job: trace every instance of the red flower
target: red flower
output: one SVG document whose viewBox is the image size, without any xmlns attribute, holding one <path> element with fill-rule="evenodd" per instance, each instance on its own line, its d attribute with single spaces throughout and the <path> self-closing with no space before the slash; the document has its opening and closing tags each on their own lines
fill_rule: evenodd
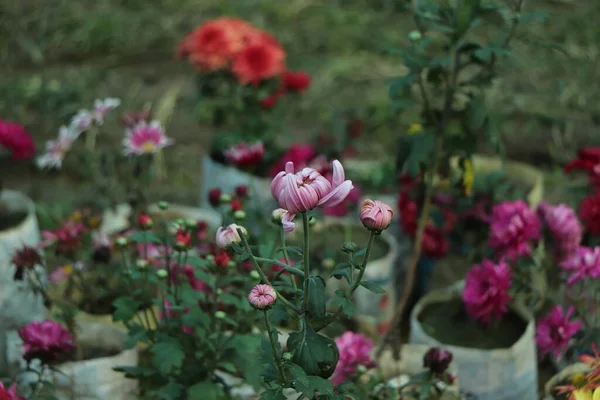
<svg viewBox="0 0 600 400">
<path fill-rule="evenodd" d="M 236 198 L 233 198 L 231 201 L 230 205 L 231 207 L 231 211 L 235 212 L 238 211 L 242 210 L 243 206 L 243 204 L 241 200 Z"/>
<path fill-rule="evenodd" d="M 32 137 L 27 133 L 22 125 L 15 123 L 0 120 L 0 145 L 4 147 L 12 153 L 13 160 L 27 159 L 33 156 L 35 152 L 35 146 Z"/>
<path fill-rule="evenodd" d="M 405 191 L 401 191 L 399 197 L 398 203 L 398 207 L 400 215 L 400 224 L 404 232 L 412 237 L 416 234 L 417 226 L 418 212 L 418 208 L 416 202 L 410 199 L 409 193 Z"/>
<path fill-rule="evenodd" d="M 142 229 L 148 229 L 152 228 L 153 224 L 153 222 L 149 214 L 143 212 L 138 215 L 138 223 Z"/>
<path fill-rule="evenodd" d="M 235 191 L 236 195 L 242 198 L 246 197 L 248 193 L 248 187 L 245 185 L 238 185 L 237 187 L 236 185 Z"/>
<path fill-rule="evenodd" d="M 292 162 L 297 169 L 299 170 L 307 166 L 309 162 L 315 158 L 317 154 L 315 150 L 311 144 L 292 144 L 286 153 L 276 162 L 271 171 L 272 178 L 281 171 L 285 170 L 286 162 Z"/>
<path fill-rule="evenodd" d="M 25 245 L 13 255 L 12 262 L 16 268 L 13 280 L 22 280 L 24 275 L 25 269 L 34 269 L 36 265 L 39 265 L 43 262 L 39 252 L 34 248 Z"/>
<path fill-rule="evenodd" d="M 214 261 L 217 266 L 223 268 L 227 267 L 231 259 L 227 252 L 225 251 L 219 251 L 214 257 Z"/>
<path fill-rule="evenodd" d="M 256 40 L 256 42 L 247 46 L 235 57 L 232 67 L 232 71 L 241 84 L 250 84 L 259 85 L 260 81 L 280 75 L 285 69 L 285 52 L 269 35 L 263 35 L 261 40 Z"/>
<path fill-rule="evenodd" d="M 220 188 L 213 188 L 209 190 L 208 195 L 208 199 L 210 204 L 214 207 L 218 207 L 220 204 L 220 200 L 222 193 Z"/>
<path fill-rule="evenodd" d="M 303 71 L 295 72 L 287 71 L 283 73 L 282 80 L 283 86 L 286 91 L 298 92 L 302 92 L 307 89 L 311 82 L 311 78 L 309 74 Z"/>
<path fill-rule="evenodd" d="M 588 148 L 580 149 L 577 154 L 577 158 L 566 165 L 564 169 L 565 173 L 569 173 L 573 170 L 582 170 L 586 171 L 591 182 L 595 185 L 600 185 L 600 147 L 596 147 L 592 148 Z"/>
<path fill-rule="evenodd" d="M 277 103 L 279 95 L 278 93 L 274 93 L 263 99 L 260 103 L 262 108 L 266 109 L 270 109 L 274 107 Z"/>
<path fill-rule="evenodd" d="M 423 234 L 422 241 L 422 251 L 425 256 L 432 258 L 440 258 L 446 255 L 449 249 L 449 242 L 446 236 L 442 230 L 438 228 L 431 226 L 427 226 Z"/>
<path fill-rule="evenodd" d="M 249 146 L 246 142 L 241 142 L 231 147 L 225 151 L 225 156 L 229 162 L 241 168 L 253 166 L 260 164 L 264 158 L 265 150 L 264 146 L 262 142 L 258 142 Z"/>
<path fill-rule="evenodd" d="M 181 229 L 180 229 L 176 232 L 175 239 L 175 247 L 179 250 L 186 250 L 190 247 L 191 241 L 191 234 Z"/>
<path fill-rule="evenodd" d="M 600 192 L 595 193 L 584 198 L 580 204 L 579 209 L 579 215 L 582 222 L 585 228 L 590 234 L 595 236 L 600 234 Z"/>
</svg>

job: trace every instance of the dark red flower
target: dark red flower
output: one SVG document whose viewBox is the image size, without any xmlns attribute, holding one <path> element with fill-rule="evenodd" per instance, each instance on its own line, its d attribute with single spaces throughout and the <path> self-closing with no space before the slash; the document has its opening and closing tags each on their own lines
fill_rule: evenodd
<svg viewBox="0 0 600 400">
<path fill-rule="evenodd" d="M 227 267 L 231 259 L 229 255 L 226 251 L 219 251 L 214 257 L 214 261 L 217 266 L 223 268 Z"/>
<path fill-rule="evenodd" d="M 357 138 L 361 136 L 363 131 L 363 127 L 362 122 L 358 119 L 353 119 L 347 123 L 346 128 L 347 135 L 351 138 Z"/>
<path fill-rule="evenodd" d="M 14 280 L 22 280 L 24 273 L 25 269 L 33 269 L 37 265 L 42 264 L 42 259 L 40 254 L 34 247 L 24 246 L 13 255 L 12 262 L 16 268 L 14 278 Z"/>
<path fill-rule="evenodd" d="M 582 200 L 579 207 L 579 215 L 582 222 L 586 231 L 595 236 L 600 234 L 600 191 L 593 194 L 589 195 Z"/>
<path fill-rule="evenodd" d="M 275 40 L 267 34 L 262 34 L 263 39 L 250 44 L 245 47 L 235 56 L 232 66 L 232 72 L 241 84 L 252 84 L 257 85 L 263 80 L 277 76 L 284 72 L 285 68 L 285 52 Z"/>
<path fill-rule="evenodd" d="M 197 234 L 197 238 L 201 241 L 202 241 L 206 240 L 208 232 L 208 226 L 207 222 L 203 221 L 198 221 L 196 226 Z"/>
<path fill-rule="evenodd" d="M 283 73 L 282 80 L 284 89 L 289 91 L 296 92 L 302 92 L 308 88 L 311 82 L 311 78 L 309 74 L 303 71 L 295 72 L 287 71 Z"/>
<path fill-rule="evenodd" d="M 449 243 L 448 239 L 445 234 L 441 229 L 429 225 L 425 228 L 422 239 L 422 251 L 425 256 L 432 258 L 440 258 L 446 255 L 449 249 Z"/>
<path fill-rule="evenodd" d="M 581 170 L 586 171 L 591 182 L 595 185 L 600 185 L 600 147 L 594 147 L 590 148 L 584 148 L 579 150 L 577 154 L 577 158 L 566 165 L 564 169 L 565 173 L 569 173 L 573 170 Z"/>
<path fill-rule="evenodd" d="M 275 163 L 271 171 L 272 178 L 280 172 L 284 170 L 287 162 L 293 162 L 297 170 L 299 170 L 307 166 L 310 161 L 314 159 L 317 155 L 316 151 L 311 144 L 296 144 L 291 145 L 287 152 Z"/>
<path fill-rule="evenodd" d="M 191 234 L 181 229 L 180 229 L 176 232 L 175 239 L 175 247 L 179 250 L 186 250 L 190 247 L 191 241 Z"/>
<path fill-rule="evenodd" d="M 231 211 L 235 212 L 238 211 L 242 210 L 243 206 L 243 204 L 241 200 L 237 198 L 233 198 L 231 201 L 230 205 L 231 207 Z"/>
<path fill-rule="evenodd" d="M 139 226 L 143 229 L 151 229 L 153 225 L 153 222 L 149 214 L 145 212 L 141 212 L 138 216 L 138 222 Z"/>
<path fill-rule="evenodd" d="M 449 351 L 443 350 L 439 348 L 434 347 L 429 349 L 425 354 L 423 360 L 423 366 L 428 369 L 433 373 L 439 375 L 443 374 L 448 368 L 453 358 L 453 354 Z"/>
<path fill-rule="evenodd" d="M 222 192 L 220 188 L 213 188 L 209 190 L 208 195 L 208 199 L 210 204 L 214 207 L 218 207 L 220 204 L 220 200 L 222 193 Z"/>
<path fill-rule="evenodd" d="M 31 158 L 35 153 L 35 146 L 32 137 L 27 133 L 22 125 L 15 123 L 0 120 L 0 145 L 4 147 L 11 152 L 14 161 L 18 160 Z"/>
<path fill-rule="evenodd" d="M 265 148 L 263 143 L 259 142 L 252 144 L 248 144 L 244 142 L 240 142 L 226 150 L 224 154 L 228 162 L 235 165 L 240 168 L 251 167 L 255 166 L 261 163 L 265 154 Z"/>
<path fill-rule="evenodd" d="M 262 108 L 266 109 L 270 109 L 274 107 L 277 103 L 280 94 L 274 93 L 264 98 L 260 103 Z"/>
<path fill-rule="evenodd" d="M 410 236 L 414 236 L 416 234 L 417 226 L 418 212 L 418 208 L 416 202 L 410 199 L 409 193 L 405 191 L 401 191 L 399 196 L 398 205 L 400 224 L 404 232 Z"/>
<path fill-rule="evenodd" d="M 248 192 L 248 187 L 245 185 L 239 185 L 235 187 L 235 192 L 237 196 L 243 198 L 247 196 Z"/>
</svg>

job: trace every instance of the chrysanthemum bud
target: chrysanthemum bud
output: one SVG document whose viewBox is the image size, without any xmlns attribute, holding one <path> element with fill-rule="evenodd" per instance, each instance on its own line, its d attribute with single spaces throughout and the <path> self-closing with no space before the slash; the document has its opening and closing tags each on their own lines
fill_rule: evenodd
<svg viewBox="0 0 600 400">
<path fill-rule="evenodd" d="M 239 185 L 235 188 L 235 192 L 237 196 L 243 198 L 247 196 L 248 192 L 248 187 L 245 185 Z"/>
<path fill-rule="evenodd" d="M 118 246 L 123 247 L 127 246 L 128 242 L 127 238 L 123 237 L 119 237 L 118 239 L 117 237 L 116 243 Z"/>
<path fill-rule="evenodd" d="M 220 200 L 222 192 L 219 188 L 213 188 L 209 190 L 208 195 L 209 204 L 214 207 L 218 207 L 220 204 Z"/>
<path fill-rule="evenodd" d="M 278 208 L 278 209 L 273 210 L 271 218 L 272 222 L 276 225 L 281 226 L 283 217 L 288 213 L 288 211 L 282 208 Z"/>
<path fill-rule="evenodd" d="M 277 299 L 277 295 L 274 288 L 269 285 L 263 284 L 259 284 L 254 287 L 250 292 L 248 296 L 248 301 L 251 306 L 257 309 L 262 310 L 270 309 Z"/>
<path fill-rule="evenodd" d="M 227 265 L 228 268 L 234 268 L 236 265 L 235 261 L 232 261 L 232 260 L 228 262 Z"/>
<path fill-rule="evenodd" d="M 138 223 L 141 228 L 147 230 L 152 228 L 153 226 L 153 222 L 149 214 L 143 212 L 138 215 Z"/>
<path fill-rule="evenodd" d="M 335 265 L 335 260 L 331 258 L 325 258 L 322 262 L 322 264 L 323 268 L 328 269 L 330 269 L 334 267 Z"/>
<path fill-rule="evenodd" d="M 219 197 L 220 204 L 227 204 L 231 202 L 231 196 L 227 194 L 221 194 L 220 199 Z"/>
<path fill-rule="evenodd" d="M 358 251 L 358 246 L 356 243 L 352 242 L 345 242 L 342 247 L 341 250 L 345 253 L 349 254 L 354 253 L 357 251 Z"/>
<path fill-rule="evenodd" d="M 206 256 L 206 260 L 210 262 L 214 261 L 215 257 L 213 254 L 210 254 Z"/>
<path fill-rule="evenodd" d="M 175 248 L 179 251 L 185 251 L 189 249 L 191 242 L 191 234 L 181 229 L 179 229 L 176 234 L 175 237 Z"/>
<path fill-rule="evenodd" d="M 144 259 L 138 259 L 136 262 L 136 266 L 139 270 L 143 270 L 147 269 L 148 265 L 148 261 Z"/>
<path fill-rule="evenodd" d="M 224 320 L 227 316 L 227 314 L 223 311 L 216 311 L 214 315 L 216 319 Z"/>
<path fill-rule="evenodd" d="M 221 289 L 217 289 L 217 290 L 216 292 L 217 296 L 221 296 L 223 294 L 223 290 Z"/>
<path fill-rule="evenodd" d="M 312 215 L 309 219 L 309 224 L 310 226 L 314 226 L 317 222 L 317 218 L 313 216 Z"/>
<path fill-rule="evenodd" d="M 158 269 L 156 272 L 156 276 L 161 279 L 164 279 L 168 277 L 168 271 L 165 269 Z"/>
<path fill-rule="evenodd" d="M 367 199 L 362 204 L 360 211 L 360 219 L 364 226 L 371 231 L 378 233 L 388 228 L 392 220 L 393 214 L 392 208 L 388 205 L 380 201 Z"/>
<path fill-rule="evenodd" d="M 169 203 L 165 201 L 159 201 L 157 204 L 158 208 L 163 211 L 168 209 Z"/>
<path fill-rule="evenodd" d="M 259 273 L 256 271 L 254 270 L 250 272 L 250 277 L 253 279 L 257 280 L 261 278 Z"/>
<path fill-rule="evenodd" d="M 241 221 L 245 219 L 246 218 L 246 214 L 245 211 L 241 210 L 237 210 L 239 211 L 235 211 L 233 215 L 234 219 L 238 220 L 236 221 Z"/>
<path fill-rule="evenodd" d="M 197 221 L 196 221 L 192 219 L 188 219 L 184 221 L 187 228 L 191 229 L 195 229 L 197 225 Z"/>
<path fill-rule="evenodd" d="M 286 361 L 291 361 L 293 358 L 293 354 L 289 352 L 285 352 L 282 354 L 282 358 Z"/>
<path fill-rule="evenodd" d="M 247 230 L 242 226 L 235 224 L 230 224 L 227 228 L 219 227 L 216 236 L 216 244 L 221 248 L 225 249 L 230 247 L 234 243 L 238 244 L 242 242 L 241 236 L 237 233 L 239 228 L 246 237 L 247 235 Z"/>
<path fill-rule="evenodd" d="M 415 30 L 414 30 L 409 33 L 409 39 L 413 41 L 417 41 L 421 39 L 422 37 L 422 35 L 419 31 Z"/>
</svg>

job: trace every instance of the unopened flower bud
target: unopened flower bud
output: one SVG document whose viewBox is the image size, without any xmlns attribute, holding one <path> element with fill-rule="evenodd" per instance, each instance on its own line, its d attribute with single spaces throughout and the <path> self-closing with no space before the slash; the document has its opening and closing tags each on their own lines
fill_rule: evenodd
<svg viewBox="0 0 600 400">
<path fill-rule="evenodd" d="M 409 36 L 409 39 L 413 41 L 417 41 L 421 39 L 422 38 L 422 34 L 418 31 L 416 30 L 414 30 L 410 32 L 408 36 Z"/>
<path fill-rule="evenodd" d="M 195 229 L 197 225 L 197 221 L 196 221 L 192 219 L 188 219 L 184 221 L 187 228 L 191 229 Z"/>
<path fill-rule="evenodd" d="M 238 232 L 238 229 L 241 230 L 243 235 L 247 237 L 247 230 L 242 226 L 235 224 L 230 224 L 227 228 L 219 227 L 216 236 L 216 243 L 219 247 L 224 249 L 229 248 L 233 244 L 239 244 L 243 241 Z"/>
<path fill-rule="evenodd" d="M 184 251 L 188 250 L 191 244 L 191 233 L 185 231 L 181 229 L 179 229 L 176 234 L 175 237 L 175 249 L 179 251 Z"/>
<path fill-rule="evenodd" d="M 185 220 L 182 218 L 178 218 L 173 222 L 180 228 L 181 228 L 185 226 Z"/>
<path fill-rule="evenodd" d="M 257 280 L 261 278 L 259 273 L 256 271 L 254 270 L 250 272 L 250 277 L 253 279 Z"/>
<path fill-rule="evenodd" d="M 243 204 L 241 200 L 236 198 L 233 198 L 230 203 L 231 212 L 232 211 L 234 212 L 242 210 L 243 206 Z"/>
<path fill-rule="evenodd" d="M 309 224 L 310 226 L 314 226 L 317 222 L 317 218 L 313 216 L 312 215 L 309 219 Z"/>
<path fill-rule="evenodd" d="M 367 199 L 362 204 L 360 211 L 360 220 L 367 229 L 373 232 L 378 233 L 388 228 L 392 220 L 393 214 L 392 208 L 388 205 L 380 201 Z"/>
<path fill-rule="evenodd" d="M 341 250 L 345 253 L 352 254 L 350 253 L 355 253 L 358 249 L 358 247 L 356 243 L 352 242 L 345 242 L 343 245 Z"/>
<path fill-rule="evenodd" d="M 235 211 L 233 215 L 234 219 L 238 220 L 239 221 L 243 220 L 246 218 L 246 214 L 245 211 L 241 210 L 237 210 L 239 211 Z"/>
<path fill-rule="evenodd" d="M 293 354 L 289 352 L 285 352 L 282 354 L 282 358 L 286 361 L 291 361 L 293 357 Z"/>
<path fill-rule="evenodd" d="M 288 211 L 282 208 L 278 208 L 278 209 L 273 210 L 271 218 L 272 222 L 276 225 L 281 226 L 283 217 L 288 213 Z"/>
<path fill-rule="evenodd" d="M 138 259 L 136 262 L 136 266 L 139 270 L 143 270 L 147 269 L 148 265 L 148 261 L 144 259 Z"/>
<path fill-rule="evenodd" d="M 219 188 L 213 188 L 209 190 L 208 195 L 209 204 L 214 207 L 218 207 L 220 204 L 220 200 L 222 192 Z"/>
<path fill-rule="evenodd" d="M 159 201 L 157 204 L 158 208 L 163 211 L 168 209 L 169 203 L 165 201 Z"/>
<path fill-rule="evenodd" d="M 229 261 L 227 264 L 227 267 L 230 268 L 234 268 L 236 265 L 237 264 L 233 261 Z"/>
<path fill-rule="evenodd" d="M 217 289 L 217 290 L 216 292 L 217 296 L 221 296 L 223 294 L 223 290 L 221 289 Z"/>
<path fill-rule="evenodd" d="M 239 185 L 235 188 L 235 192 L 237 196 L 243 198 L 247 196 L 248 192 L 248 187 L 245 185 Z"/>
<path fill-rule="evenodd" d="M 368 370 L 368 369 L 364 364 L 363 366 L 362 364 L 357 366 L 357 372 L 358 372 L 362 374 L 366 373 Z"/>
<path fill-rule="evenodd" d="M 210 254 L 206 256 L 206 260 L 210 262 L 214 261 L 215 257 L 213 254 Z"/>
<path fill-rule="evenodd" d="M 216 311 L 214 315 L 216 319 L 224 320 L 227 316 L 227 314 L 223 311 Z"/>
<path fill-rule="evenodd" d="M 149 214 L 143 212 L 138 215 L 138 223 L 141 228 L 147 230 L 152 228 L 153 226 L 153 222 Z"/>
<path fill-rule="evenodd" d="M 128 242 L 127 238 L 123 237 L 119 237 L 118 239 L 117 237 L 116 243 L 118 246 L 123 247 L 127 246 Z"/>
<path fill-rule="evenodd" d="M 257 309 L 262 310 L 270 309 L 277 299 L 277 295 L 274 288 L 269 285 L 263 284 L 259 284 L 254 287 L 250 292 L 248 296 L 248 301 L 251 306 Z"/>
<path fill-rule="evenodd" d="M 220 204 L 227 204 L 231 202 L 231 196 L 227 194 L 221 194 L 220 199 L 219 197 Z"/>
<path fill-rule="evenodd" d="M 160 269 L 156 271 L 156 276 L 161 279 L 164 279 L 168 277 L 168 271 L 165 269 Z"/>
<path fill-rule="evenodd" d="M 335 260 L 331 258 L 325 258 L 322 262 L 322 266 L 326 269 L 330 269 L 334 267 L 335 265 Z"/>
</svg>

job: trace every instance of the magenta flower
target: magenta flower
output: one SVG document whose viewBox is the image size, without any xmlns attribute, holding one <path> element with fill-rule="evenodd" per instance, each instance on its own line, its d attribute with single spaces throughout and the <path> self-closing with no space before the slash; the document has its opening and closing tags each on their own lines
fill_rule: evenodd
<svg viewBox="0 0 600 400">
<path fill-rule="evenodd" d="M 380 201 L 367 199 L 363 203 L 360 210 L 360 220 L 367 229 L 380 232 L 388 228 L 392 220 L 393 214 L 392 208 L 388 205 Z"/>
<path fill-rule="evenodd" d="M 423 358 L 423 366 L 428 369 L 433 373 L 439 375 L 445 373 L 453 359 L 453 355 L 450 351 L 439 349 L 441 348 L 433 347 L 428 350 L 425 354 Z"/>
<path fill-rule="evenodd" d="M 250 305 L 256 309 L 261 310 L 265 310 L 271 308 L 275 303 L 277 299 L 277 294 L 274 288 L 269 285 L 264 284 L 260 284 L 253 287 L 250 292 L 248 296 L 248 301 Z"/>
<path fill-rule="evenodd" d="M 229 162 L 241 168 L 255 166 L 261 163 L 263 159 L 265 151 L 264 144 L 260 142 L 250 145 L 244 142 L 235 145 L 225 151 L 225 156 L 228 161 Z"/>
<path fill-rule="evenodd" d="M 531 242 L 535 241 L 540 239 L 541 224 L 535 212 L 531 210 L 525 202 L 521 200 L 510 202 L 507 201 L 494 206 L 490 220 L 490 235 L 488 241 L 490 247 L 496 250 L 497 254 L 501 257 L 506 257 L 510 259 L 514 259 L 520 256 L 529 255 L 531 252 Z"/>
<path fill-rule="evenodd" d="M 6 389 L 4 384 L 0 381 L 0 400 L 25 400 L 24 398 L 17 395 L 17 388 L 16 383 L 12 383 L 9 387 L 10 388 Z"/>
<path fill-rule="evenodd" d="M 27 159 L 33 156 L 36 150 L 33 140 L 30 134 L 26 132 L 25 128 L 19 124 L 6 121 L 0 119 L 0 147 L 6 148 L 12 155 L 13 161 Z"/>
<path fill-rule="evenodd" d="M 582 246 L 577 248 L 576 252 L 563 260 L 559 265 L 562 269 L 571 274 L 567 282 L 568 286 L 577 282 L 585 280 L 587 278 L 595 279 L 600 277 L 600 247 L 592 248 Z"/>
<path fill-rule="evenodd" d="M 543 201 L 538 207 L 538 213 L 546 224 L 552 236 L 556 258 L 561 260 L 575 253 L 579 246 L 582 239 L 583 230 L 581 225 L 574 210 L 565 204 L 560 204 L 554 207 Z"/>
<path fill-rule="evenodd" d="M 570 321 L 574 310 L 573 306 L 569 307 L 565 315 L 562 306 L 556 305 L 547 316 L 539 320 L 536 329 L 536 342 L 542 356 L 551 353 L 559 360 L 562 352 L 568 348 L 570 340 L 584 325 L 580 320 Z"/>
<path fill-rule="evenodd" d="M 24 359 L 28 362 L 33 359 L 38 359 L 45 363 L 55 361 L 58 357 L 71 351 L 75 348 L 72 335 L 60 323 L 50 320 L 44 321 L 34 321 L 19 329 L 18 333 L 23 342 L 24 354 Z"/>
<path fill-rule="evenodd" d="M 227 228 L 219 227 L 216 234 L 216 244 L 221 248 L 225 249 L 229 248 L 233 244 L 239 244 L 243 241 L 237 231 L 237 229 L 240 229 L 244 235 L 247 235 L 247 230 L 242 226 L 235 224 L 230 224 Z"/>
<path fill-rule="evenodd" d="M 143 121 L 134 127 L 126 130 L 126 135 L 123 141 L 124 151 L 124 155 L 134 155 L 153 154 L 166 147 L 173 144 L 173 140 L 165 135 L 165 132 L 159 121 L 153 121 L 149 123 Z"/>
<path fill-rule="evenodd" d="M 371 357 L 371 352 L 373 348 L 373 342 L 362 334 L 348 331 L 334 340 L 339 350 L 339 359 L 331 379 L 334 385 L 339 385 L 352 379 L 358 371 L 359 366 L 370 368 L 377 366 Z"/>
<path fill-rule="evenodd" d="M 512 300 L 508 292 L 511 285 L 511 274 L 510 267 L 503 261 L 497 264 L 489 260 L 483 260 L 481 264 L 474 265 L 468 273 L 465 279 L 465 285 L 462 295 L 466 310 L 471 317 L 484 323 L 489 324 L 492 317 L 499 319 L 504 313 L 508 312 L 507 303 Z"/>
<path fill-rule="evenodd" d="M 38 167 L 42 169 L 47 168 L 61 168 L 64 158 L 71 149 L 75 140 L 79 137 L 80 132 L 62 125 L 59 131 L 59 136 L 57 140 L 51 140 L 46 143 L 46 152 L 37 158 L 36 162 Z"/>
<path fill-rule="evenodd" d="M 288 162 L 284 171 L 279 172 L 273 180 L 271 184 L 271 191 L 273 196 L 281 208 L 286 209 L 288 212 L 283 219 L 287 223 L 291 223 L 296 214 L 305 212 L 311 210 L 316 207 L 328 208 L 336 205 L 342 202 L 348 195 L 353 187 L 352 182 L 345 179 L 344 169 L 339 161 L 335 160 L 333 163 L 333 174 L 331 182 L 315 170 L 311 168 L 303 168 L 300 172 L 294 173 L 294 163 Z"/>
</svg>

